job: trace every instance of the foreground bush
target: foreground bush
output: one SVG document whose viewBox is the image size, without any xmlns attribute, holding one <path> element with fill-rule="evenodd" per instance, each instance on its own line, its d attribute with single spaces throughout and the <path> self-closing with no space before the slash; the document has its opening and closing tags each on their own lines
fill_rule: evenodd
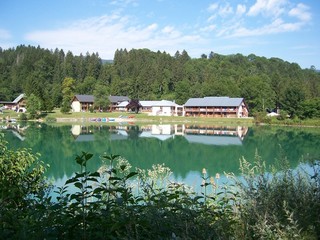
<svg viewBox="0 0 320 240">
<path fill-rule="evenodd" d="M 232 233 L 232 207 L 226 198 L 218 200 L 211 196 L 209 201 L 204 199 L 209 196 L 197 195 L 191 191 L 183 184 L 174 183 L 162 184 L 167 178 L 160 178 L 163 174 L 168 176 L 168 170 L 162 166 L 147 173 L 142 171 L 134 172 L 129 171 L 128 164 L 117 155 L 103 156 L 104 160 L 110 161 L 108 165 L 96 172 L 91 173 L 86 170 L 87 163 L 93 155 L 87 153 L 83 153 L 75 159 L 80 166 L 80 171 L 72 178 L 67 181 L 65 186 L 59 189 L 58 201 L 51 206 L 50 216 L 41 221 L 50 223 L 50 227 L 45 224 L 42 228 L 47 230 L 44 236 L 57 237 L 71 239 L 77 238 L 94 239 L 170 239 L 174 238 L 187 239 L 206 239 L 227 238 Z M 72 186 L 78 190 L 72 193 L 67 190 Z M 123 163 L 115 166 L 117 162 Z"/>
<path fill-rule="evenodd" d="M 240 218 L 243 225 L 243 238 L 248 239 L 319 239 L 320 235 L 320 170 L 319 161 L 312 164 L 313 168 L 311 175 L 302 169 L 294 171 L 289 168 L 288 160 L 283 156 L 278 160 L 279 166 L 271 168 L 269 173 L 265 164 L 257 153 L 254 165 L 252 165 L 244 159 L 241 162 L 241 166 L 243 181 L 237 181 L 241 193 L 240 197 L 241 201 L 240 206 Z"/>
<path fill-rule="evenodd" d="M 21 149 L 17 151 L 9 150 L 3 140 L 3 136 L 0 134 L 0 239 L 28 239 L 28 233 L 33 227 L 38 228 L 36 225 L 38 220 L 37 220 L 42 210 L 38 211 L 38 207 L 43 208 L 44 213 L 46 210 L 47 204 L 43 202 L 49 200 L 47 195 L 49 188 L 43 176 L 45 169 L 45 165 L 40 161 L 37 155 L 32 154 L 31 149 Z"/>
<path fill-rule="evenodd" d="M 208 176 L 204 168 L 203 173 L 202 192 L 197 194 L 185 184 L 169 182 L 170 170 L 162 165 L 154 166 L 153 169 L 132 171 L 129 162 L 117 155 L 103 155 L 103 166 L 95 172 L 87 172 L 87 165 L 93 154 L 84 152 L 75 158 L 80 170 L 62 186 L 57 189 L 58 199 L 53 199 L 47 194 L 50 190 L 43 178 L 44 165 L 28 150 L 10 151 L 2 141 L 0 141 L 0 182 L 1 186 L 0 211 L 0 239 L 7 239 L 296 239 L 319 239 L 320 192 L 319 187 L 319 175 L 310 176 L 306 173 L 293 171 L 286 167 L 269 174 L 263 162 L 257 154 L 254 166 L 242 159 L 243 179 L 233 178 L 235 185 L 217 186 L 216 179 Z M 314 173 L 319 174 L 319 167 L 316 162 Z"/>
<path fill-rule="evenodd" d="M 106 164 L 96 172 L 87 172 L 87 163 L 93 156 L 88 153 L 83 153 L 75 158 L 81 170 L 66 182 L 65 186 L 58 188 L 56 201 L 52 201 L 50 196 L 45 195 L 46 184 L 41 177 L 44 168 L 31 153 L 25 150 L 10 151 L 2 144 L 1 161 L 7 160 L 12 163 L 1 169 L 1 184 L 7 184 L 6 193 L 1 195 L 0 236 L 6 239 L 143 239 L 206 239 L 227 238 L 232 235 L 232 225 L 233 210 L 228 198 L 217 199 L 214 195 L 196 194 L 183 184 L 167 182 L 171 171 L 163 166 L 158 166 L 148 172 L 140 170 L 133 172 L 129 170 L 129 164 L 117 155 L 106 156 L 102 157 Z M 10 176 L 6 177 L 6 172 L 14 172 L 16 168 L 19 170 L 13 182 Z M 10 200 L 13 204 L 9 204 L 7 194 L 11 188 L 20 190 L 11 192 Z M 209 188 L 209 183 L 205 177 L 203 188 Z M 30 170 L 30 164 L 34 164 L 35 168 Z M 27 160 L 28 164 L 22 164 Z"/>
</svg>

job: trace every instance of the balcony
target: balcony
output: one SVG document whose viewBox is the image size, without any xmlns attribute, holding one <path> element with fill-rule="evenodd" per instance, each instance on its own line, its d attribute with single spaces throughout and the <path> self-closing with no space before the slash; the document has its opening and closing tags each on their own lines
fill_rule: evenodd
<svg viewBox="0 0 320 240">
<path fill-rule="evenodd" d="M 216 108 L 210 107 L 206 108 L 192 107 L 186 107 L 185 110 L 186 113 L 218 113 L 235 113 L 237 112 L 237 108 Z"/>
</svg>

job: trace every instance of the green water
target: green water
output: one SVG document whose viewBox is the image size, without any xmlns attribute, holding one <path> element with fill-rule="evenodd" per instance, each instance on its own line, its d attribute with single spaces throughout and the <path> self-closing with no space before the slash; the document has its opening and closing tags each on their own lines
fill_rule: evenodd
<svg viewBox="0 0 320 240">
<path fill-rule="evenodd" d="M 51 166 L 45 174 L 58 185 L 63 184 L 66 179 L 80 169 L 74 160 L 76 155 L 80 155 L 82 151 L 93 153 L 94 157 L 89 164 L 90 170 L 97 170 L 102 164 L 100 156 L 106 153 L 118 154 L 127 159 L 134 168 L 151 169 L 152 165 L 163 163 L 172 170 L 174 179 L 195 186 L 201 184 L 201 169 L 206 168 L 209 175 L 213 176 L 217 173 L 232 172 L 237 175 L 239 174 L 239 159 L 243 157 L 249 161 L 253 161 L 256 150 L 268 165 L 275 164 L 275 159 L 279 158 L 281 154 L 287 157 L 293 169 L 303 160 L 320 159 L 320 129 L 283 127 L 246 127 L 167 125 L 129 126 L 131 125 L 107 126 L 108 125 L 82 127 L 78 125 L 70 126 L 51 126 L 44 124 L 34 124 L 32 125 L 9 128 L 1 131 L 5 133 L 5 138 L 11 148 L 31 148 L 33 152 L 42 154 L 40 159 Z"/>
</svg>

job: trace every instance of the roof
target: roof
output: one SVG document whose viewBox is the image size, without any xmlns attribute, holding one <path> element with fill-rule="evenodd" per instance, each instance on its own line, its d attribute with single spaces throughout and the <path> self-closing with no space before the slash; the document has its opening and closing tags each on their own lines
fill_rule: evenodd
<svg viewBox="0 0 320 240">
<path fill-rule="evenodd" d="M 115 103 L 126 101 L 127 101 L 131 100 L 126 96 L 110 96 L 108 97 L 110 101 L 110 102 Z"/>
<path fill-rule="evenodd" d="M 89 102 L 93 103 L 94 101 L 94 96 L 92 95 L 75 95 L 75 96 L 78 100 L 80 102 Z"/>
<path fill-rule="evenodd" d="M 167 106 L 179 106 L 179 105 L 171 101 L 166 100 L 162 100 L 160 101 L 140 101 L 140 104 L 144 107 L 160 106 L 164 107 Z"/>
<path fill-rule="evenodd" d="M 15 104 L 22 100 L 24 98 L 24 94 L 20 94 L 13 102 Z"/>
<path fill-rule="evenodd" d="M 120 107 L 124 108 L 128 105 L 129 101 L 124 101 L 120 103 L 119 102 L 118 107 Z"/>
<path fill-rule="evenodd" d="M 162 100 L 160 101 L 155 102 L 153 106 L 164 106 L 164 107 L 168 106 L 172 107 L 170 106 L 180 106 L 174 102 L 166 100 Z"/>
<path fill-rule="evenodd" d="M 94 101 L 94 96 L 92 95 L 75 95 L 75 96 L 78 100 L 80 102 L 88 102 L 93 103 Z M 129 101 L 129 98 L 126 96 L 108 96 L 108 97 L 110 101 L 110 102 L 114 103 L 126 101 Z"/>
<path fill-rule="evenodd" d="M 194 106 L 207 107 L 205 106 L 216 107 L 233 107 L 240 106 L 244 99 L 243 98 L 239 98 L 221 97 L 206 97 L 202 98 L 191 98 L 183 105 L 187 107 L 190 106 L 190 107 Z"/>
<path fill-rule="evenodd" d="M 154 106 L 155 103 L 159 101 L 147 101 L 143 100 L 139 102 L 141 103 L 140 104 L 144 107 L 150 107 Z"/>
</svg>

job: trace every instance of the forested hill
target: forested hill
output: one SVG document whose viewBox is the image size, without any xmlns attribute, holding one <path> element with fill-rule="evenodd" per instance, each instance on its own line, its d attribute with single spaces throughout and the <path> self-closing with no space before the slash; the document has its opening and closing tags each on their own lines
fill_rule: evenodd
<svg viewBox="0 0 320 240">
<path fill-rule="evenodd" d="M 72 53 L 57 49 L 53 51 L 39 47 L 21 45 L 15 48 L 4 50 L 0 48 L 0 100 L 12 100 L 21 93 L 26 93 L 29 97 L 32 93 L 41 100 L 43 109 L 48 110 L 61 105 L 64 98 L 63 94 L 98 94 L 102 91 L 107 95 L 124 95 L 142 100 L 152 100 L 161 99 L 174 100 L 181 105 L 190 97 L 217 96 L 244 97 L 249 107 L 251 113 L 268 109 L 281 108 L 294 115 L 306 107 L 319 108 L 320 90 L 320 73 L 313 69 L 301 69 L 297 63 L 290 63 L 277 58 L 266 58 L 253 55 L 245 56 L 238 54 L 226 56 L 211 52 L 207 55 L 203 54 L 200 58 L 192 59 L 186 51 L 178 52 L 173 56 L 163 52 L 153 52 L 147 49 L 132 50 L 120 49 L 115 52 L 113 61 L 103 61 L 97 53 L 76 56 Z M 66 78 L 72 83 L 67 90 L 64 83 Z"/>
</svg>

